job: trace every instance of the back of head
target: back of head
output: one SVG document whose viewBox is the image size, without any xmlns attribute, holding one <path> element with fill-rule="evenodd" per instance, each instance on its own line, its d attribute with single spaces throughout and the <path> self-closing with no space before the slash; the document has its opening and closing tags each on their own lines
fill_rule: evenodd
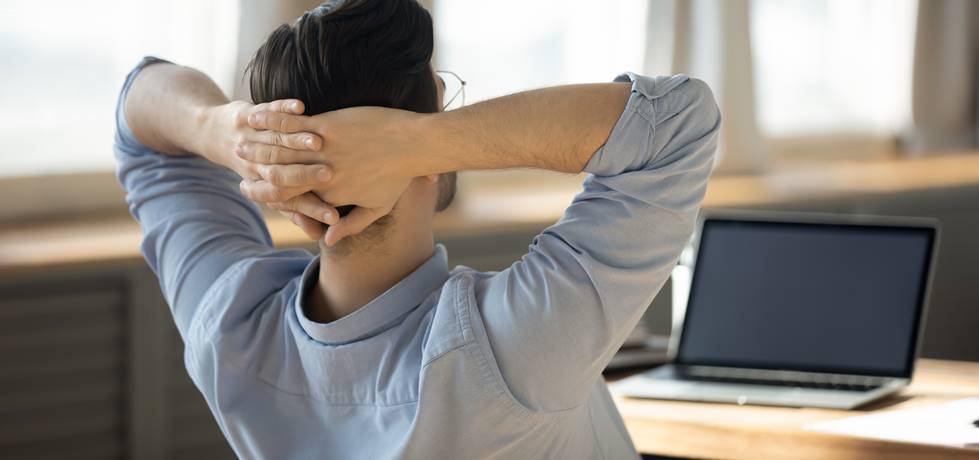
<svg viewBox="0 0 979 460">
<path fill-rule="evenodd" d="M 432 19 L 428 12 L 414 0 L 333 0 L 307 12 L 294 23 L 280 26 L 258 50 L 250 66 L 250 87 L 253 100 L 258 103 L 287 98 L 297 98 L 304 101 L 307 116 L 348 107 L 370 105 L 396 108 L 426 113 L 439 111 L 437 90 L 430 65 L 433 49 Z"/>
<path fill-rule="evenodd" d="M 430 63 L 433 52 L 433 29 L 431 15 L 415 0 L 331 0 L 307 12 L 294 23 L 282 25 L 270 34 L 249 65 L 251 96 L 256 104 L 290 97 L 304 101 L 306 115 L 314 115 L 328 111 L 357 106 L 381 106 L 432 114 L 440 110 L 439 94 Z M 452 202 L 455 190 L 455 173 L 440 176 L 437 210 L 442 210 Z M 343 216 L 350 211 L 351 206 L 341 206 L 337 208 Z M 377 225 L 385 224 L 389 219 L 382 219 Z"/>
</svg>

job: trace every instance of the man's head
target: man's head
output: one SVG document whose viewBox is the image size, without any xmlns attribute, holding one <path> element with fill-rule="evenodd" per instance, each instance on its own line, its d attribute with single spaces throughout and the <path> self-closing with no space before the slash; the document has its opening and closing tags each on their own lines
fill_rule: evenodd
<svg viewBox="0 0 979 460">
<path fill-rule="evenodd" d="M 303 100 L 307 116 L 353 106 L 382 106 L 424 113 L 441 111 L 441 87 L 430 65 L 433 49 L 432 19 L 429 13 L 414 0 L 348 0 L 344 1 L 329 1 L 305 14 L 292 24 L 283 25 L 274 31 L 259 49 L 249 66 L 251 95 L 255 103 L 291 98 Z M 442 210 L 451 203 L 455 192 L 455 173 L 439 176 L 436 210 Z M 350 211 L 341 207 L 341 215 Z"/>
</svg>

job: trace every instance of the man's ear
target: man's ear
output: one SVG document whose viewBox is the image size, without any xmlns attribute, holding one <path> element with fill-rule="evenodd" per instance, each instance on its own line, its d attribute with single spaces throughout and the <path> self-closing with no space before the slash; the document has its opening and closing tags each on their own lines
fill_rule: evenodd
<svg viewBox="0 0 979 460">
<path fill-rule="evenodd" d="M 441 174 L 436 176 L 436 180 L 438 183 L 438 194 L 436 208 L 437 212 L 445 210 L 453 201 L 456 193 L 457 172 L 451 172 L 449 173 Z"/>
<path fill-rule="evenodd" d="M 412 187 L 419 191 L 423 191 L 424 195 L 433 194 L 437 202 L 439 195 L 439 190 L 440 186 L 439 175 L 434 175 L 419 176 L 412 179 Z"/>
</svg>

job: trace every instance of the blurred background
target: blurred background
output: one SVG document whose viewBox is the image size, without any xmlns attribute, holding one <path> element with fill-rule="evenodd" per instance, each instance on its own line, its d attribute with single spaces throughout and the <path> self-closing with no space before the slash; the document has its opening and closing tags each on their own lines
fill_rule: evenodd
<svg viewBox="0 0 979 460">
<path fill-rule="evenodd" d="M 494 1 L 424 0 L 435 20 L 435 68 L 454 71 L 466 81 L 467 104 L 538 86 L 609 80 L 625 71 L 652 74 L 686 73 L 709 82 L 724 114 L 718 159 L 704 207 L 923 216 L 938 217 L 944 228 L 923 350 L 926 357 L 979 361 L 979 292 L 974 265 L 979 253 L 979 2 L 947 0 L 500 0 Z M 0 393 L 0 458 L 217 458 L 233 456 L 183 369 L 182 348 L 155 280 L 138 254 L 139 230 L 128 215 L 112 169 L 113 110 L 124 77 L 142 56 L 151 54 L 204 70 L 231 96 L 248 99 L 241 82 L 244 66 L 268 32 L 320 3 L 314 0 L 48 0 L 4 0 L 0 5 Z M 528 171 L 461 174 L 459 199 L 438 221 L 438 238 L 448 246 L 451 262 L 488 270 L 501 268 L 522 255 L 535 234 L 558 218 L 583 178 Z M 647 316 L 647 328 L 664 337 L 682 314 L 689 271 L 681 265 Z M 312 247 L 290 224 L 270 215 L 269 226 L 278 245 Z"/>
</svg>

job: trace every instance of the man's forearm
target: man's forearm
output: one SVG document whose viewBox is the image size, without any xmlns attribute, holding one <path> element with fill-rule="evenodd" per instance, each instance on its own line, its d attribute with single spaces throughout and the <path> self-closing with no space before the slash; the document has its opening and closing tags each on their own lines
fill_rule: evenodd
<svg viewBox="0 0 979 460">
<path fill-rule="evenodd" d="M 489 100 L 461 109 L 422 117 L 418 125 L 425 161 L 419 164 L 419 175 L 461 170 L 496 169 L 527 167 L 574 173 L 580 172 L 588 162 L 594 152 L 604 144 L 623 111 L 630 94 L 630 83 L 608 83 L 562 86 L 524 92 Z"/>
<path fill-rule="evenodd" d="M 125 102 L 126 119 L 135 136 L 146 146 L 156 151 L 176 155 L 194 153 L 206 156 L 210 153 L 203 143 L 205 139 L 202 133 L 207 121 L 207 109 L 226 104 L 228 99 L 211 79 L 204 74 L 191 68 L 165 63 L 146 66 L 135 80 Z"/>
</svg>

